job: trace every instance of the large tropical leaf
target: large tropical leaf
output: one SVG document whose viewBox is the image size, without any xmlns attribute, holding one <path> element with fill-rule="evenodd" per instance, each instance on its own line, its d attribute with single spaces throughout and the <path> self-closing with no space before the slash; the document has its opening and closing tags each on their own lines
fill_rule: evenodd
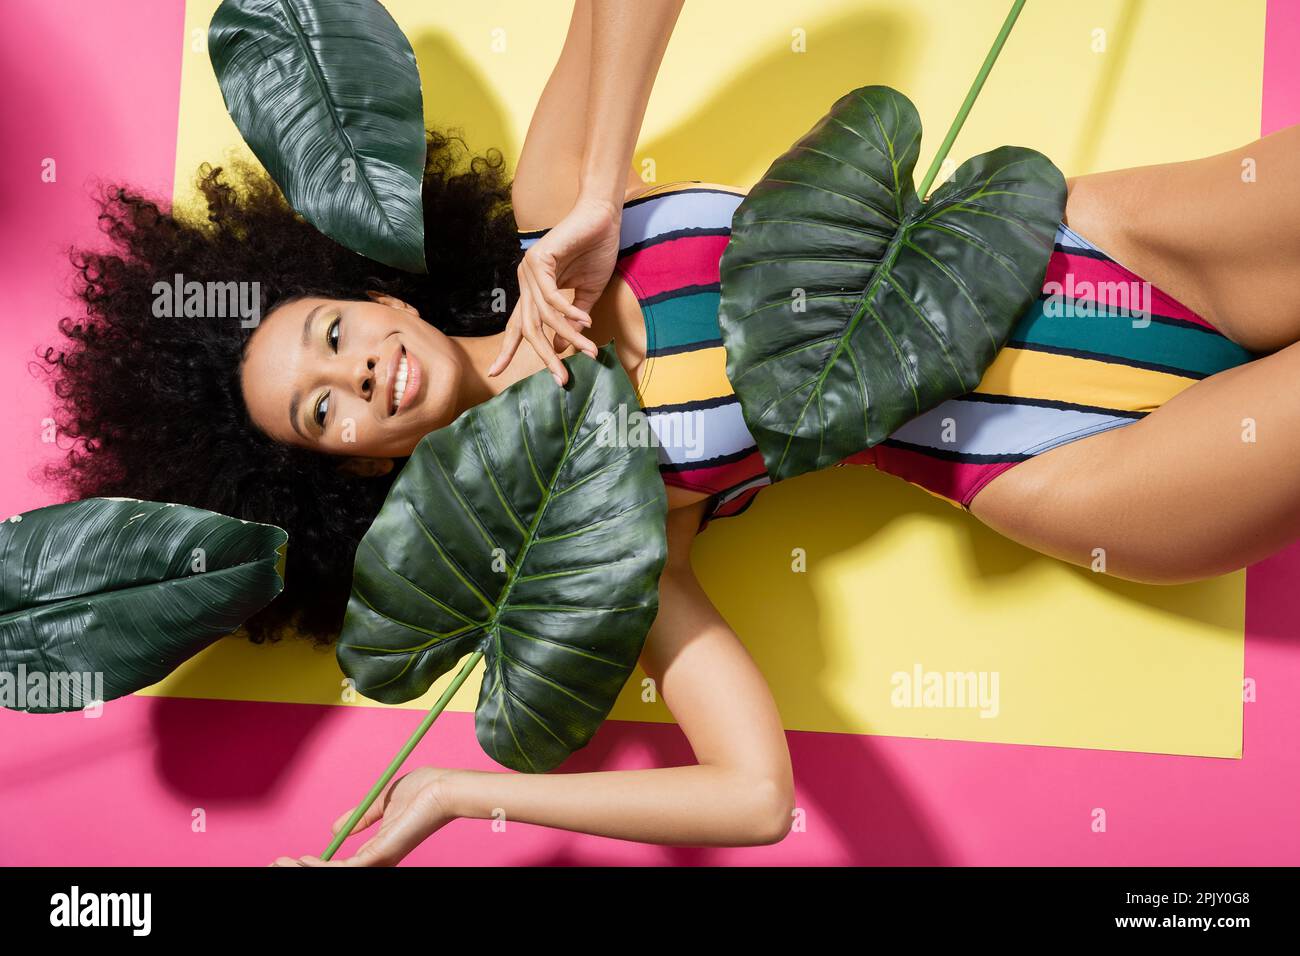
<svg viewBox="0 0 1300 956">
<path fill-rule="evenodd" d="M 559 390 L 546 372 L 533 375 L 421 440 L 357 550 L 352 593 L 338 647 L 339 664 L 364 695 L 389 704 L 417 698 L 462 657 L 481 649 L 486 671 L 476 710 L 476 734 L 486 753 L 507 767 L 534 772 L 549 770 L 591 739 L 632 671 L 658 607 L 657 581 L 666 556 L 666 495 L 654 448 L 625 441 L 613 423 L 640 412 L 631 383 L 608 344 L 595 360 L 580 355 L 567 360 L 572 383 Z"/>
<path fill-rule="evenodd" d="M 292 207 L 325 234 L 351 250 L 381 262 L 410 271 L 426 272 L 421 191 L 425 152 L 425 136 L 420 79 L 410 43 L 378 0 L 223 0 L 209 27 L 209 53 L 227 108 L 243 138 L 285 194 Z"/>
<path fill-rule="evenodd" d="M 1017 321 L 1039 294 L 1066 194 L 1063 176 L 1046 157 L 1030 149 L 1004 146 L 968 160 L 923 204 L 912 182 L 922 131 L 913 103 L 895 89 L 873 86 L 850 91 L 795 145 L 776 160 L 734 213 L 730 240 L 721 259 L 720 319 L 729 377 L 770 474 L 775 481 L 825 467 L 881 441 L 909 419 L 975 387 Z"/>
<path fill-rule="evenodd" d="M 33 510 L 0 523 L 0 673 L 34 688 L 39 681 L 63 681 L 73 691 L 71 699 L 16 702 L 15 687 L 0 688 L 0 702 L 14 709 L 42 712 L 79 709 L 91 703 L 98 686 L 84 675 L 102 674 L 103 701 L 155 684 L 191 656 L 239 626 L 281 592 L 286 533 L 277 527 L 243 521 L 192 507 L 126 499 L 92 498 Z"/>
</svg>

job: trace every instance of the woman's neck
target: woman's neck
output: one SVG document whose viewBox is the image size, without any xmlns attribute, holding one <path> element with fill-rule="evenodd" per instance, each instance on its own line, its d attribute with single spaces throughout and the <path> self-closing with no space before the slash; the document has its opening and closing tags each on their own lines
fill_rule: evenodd
<svg viewBox="0 0 1300 956">
<path fill-rule="evenodd" d="M 457 400 L 457 414 L 492 398 L 514 384 L 546 367 L 542 359 L 526 340 L 521 341 L 509 364 L 497 376 L 489 376 L 487 372 L 500 352 L 506 335 L 504 331 L 486 336 L 450 336 L 449 341 L 461 353 L 462 371 L 461 383 Z M 571 356 L 576 351 L 571 344 L 556 354 L 562 359 Z"/>
</svg>

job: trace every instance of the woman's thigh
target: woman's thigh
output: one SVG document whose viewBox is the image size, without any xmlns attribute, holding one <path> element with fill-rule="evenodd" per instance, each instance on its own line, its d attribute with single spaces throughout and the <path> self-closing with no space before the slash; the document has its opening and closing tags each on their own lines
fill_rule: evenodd
<svg viewBox="0 0 1300 956">
<path fill-rule="evenodd" d="M 1300 127 L 1294 125 L 1236 150 L 1196 160 L 1106 172 L 1072 179 L 1065 217 L 1067 224 L 1123 264 L 1215 325 L 1228 337 L 1254 352 L 1270 352 L 1300 340 L 1300 169 Z"/>
<path fill-rule="evenodd" d="M 1234 570 L 1265 557 L 1300 536 L 1300 343 L 1198 382 L 1138 422 L 1060 447 L 1024 462 L 996 478 L 974 498 L 969 509 L 984 522 L 1007 537 L 1049 555 L 1134 580 L 1165 584 L 1198 579 Z"/>
</svg>

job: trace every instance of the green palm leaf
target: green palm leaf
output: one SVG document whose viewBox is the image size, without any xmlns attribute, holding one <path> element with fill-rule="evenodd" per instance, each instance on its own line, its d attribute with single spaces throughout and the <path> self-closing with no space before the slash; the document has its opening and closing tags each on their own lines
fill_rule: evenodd
<svg viewBox="0 0 1300 956">
<path fill-rule="evenodd" d="M 608 344 L 594 361 L 582 355 L 567 360 L 573 381 L 557 390 L 549 374 L 538 372 L 421 440 L 357 551 L 352 594 L 337 652 L 341 667 L 367 697 L 392 704 L 417 698 L 467 654 L 483 652 L 486 668 L 476 711 L 476 734 L 485 751 L 504 766 L 531 772 L 549 770 L 591 739 L 632 671 L 657 610 L 657 581 L 666 556 L 666 495 L 653 448 L 619 441 L 607 415 L 639 410 L 631 383 Z"/>
<path fill-rule="evenodd" d="M 727 372 L 770 474 L 776 481 L 833 464 L 879 442 L 911 418 L 974 388 L 1021 316 L 1039 294 L 1067 193 L 1062 175 L 1046 157 L 1030 149 L 1005 146 L 969 159 L 926 203 L 917 196 L 912 180 L 922 135 L 918 114 L 909 99 L 891 88 L 876 86 L 854 89 L 771 167 L 738 208 L 721 262 L 720 324 L 727 353 Z"/>
<path fill-rule="evenodd" d="M 103 701 L 152 685 L 218 638 L 233 631 L 281 592 L 286 535 L 283 530 L 191 507 L 125 499 L 93 498 L 34 510 L 0 523 L 0 672 L 17 681 L 17 675 L 102 675 Z M 17 708 L 40 713 L 79 709 L 90 703 L 84 681 L 72 700 L 36 702 Z"/>
<path fill-rule="evenodd" d="M 362 255 L 413 272 L 425 272 L 423 208 L 420 200 L 426 146 L 420 80 L 414 54 L 405 36 L 378 0 L 223 0 L 209 27 L 209 53 L 228 110 L 244 139 L 296 211 L 333 240 Z"/>
</svg>

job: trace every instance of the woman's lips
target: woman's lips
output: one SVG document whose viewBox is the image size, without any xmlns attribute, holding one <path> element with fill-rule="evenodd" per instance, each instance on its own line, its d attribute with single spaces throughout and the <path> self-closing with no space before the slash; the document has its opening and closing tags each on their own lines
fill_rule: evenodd
<svg viewBox="0 0 1300 956">
<path fill-rule="evenodd" d="M 415 402 L 423 382 L 423 369 L 413 353 L 404 349 L 408 370 L 406 386 L 401 400 L 394 414 L 399 414 Z"/>
</svg>

